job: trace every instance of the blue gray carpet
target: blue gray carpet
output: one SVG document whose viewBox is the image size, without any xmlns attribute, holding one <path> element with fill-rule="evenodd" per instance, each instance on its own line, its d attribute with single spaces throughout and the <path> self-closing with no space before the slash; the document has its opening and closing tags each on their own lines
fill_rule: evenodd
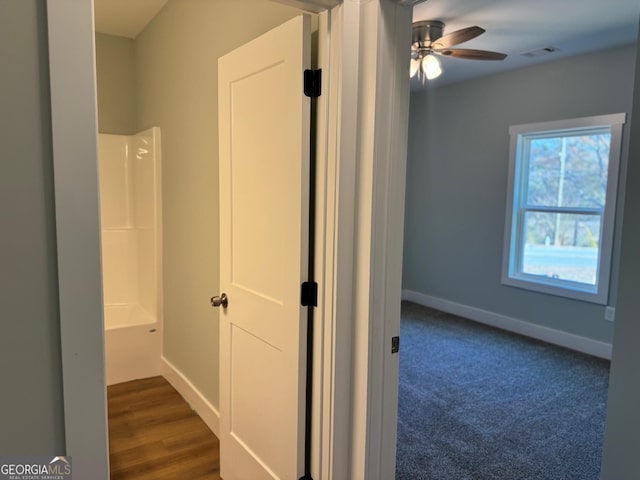
<svg viewBox="0 0 640 480">
<path fill-rule="evenodd" d="M 599 476 L 608 384 L 609 362 L 489 327 L 404 301 L 402 310 L 397 465 L 396 480 L 597 480 Z"/>
</svg>

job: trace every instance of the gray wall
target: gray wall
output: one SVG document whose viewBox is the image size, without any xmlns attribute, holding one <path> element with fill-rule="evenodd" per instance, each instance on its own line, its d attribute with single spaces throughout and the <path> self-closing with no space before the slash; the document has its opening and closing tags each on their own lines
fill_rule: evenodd
<svg viewBox="0 0 640 480">
<path fill-rule="evenodd" d="M 509 125 L 631 111 L 635 54 L 634 46 L 622 48 L 560 60 L 413 94 L 411 100 L 408 164 L 403 288 L 605 342 L 611 342 L 613 326 L 604 320 L 604 306 L 546 295 L 501 285 L 501 275 L 509 145 Z M 617 284 L 617 258 L 619 251 L 615 248 L 610 303 L 614 303 Z M 629 139 L 627 122 L 624 133 L 625 147 Z M 623 163 L 627 154 L 623 148 Z"/>
<path fill-rule="evenodd" d="M 633 109 L 635 114 L 631 121 L 631 137 L 625 206 L 626 218 L 622 234 L 621 262 L 617 311 L 618 316 L 615 326 L 613 358 L 610 380 L 608 411 L 603 459 L 602 480 L 637 480 L 640 476 L 640 456 L 637 451 L 640 444 L 640 376 L 638 369 L 640 362 L 640 296 L 638 290 L 640 283 L 640 223 L 637 218 L 640 207 L 640 48 L 637 53 L 634 100 Z"/>
<path fill-rule="evenodd" d="M 99 132 L 102 133 L 127 135 L 136 133 L 136 98 L 135 43 L 132 39 L 110 35 L 96 33 L 96 62 Z"/>
<path fill-rule="evenodd" d="M 50 111 L 45 2 L 34 0 L 3 0 L 0 4 L 0 64 L 3 70 L 0 78 L 0 234 L 0 373 L 2 396 L 0 412 L 0 455 L 51 455 L 64 453 L 64 434 L 59 312 L 58 303 Z"/>
</svg>

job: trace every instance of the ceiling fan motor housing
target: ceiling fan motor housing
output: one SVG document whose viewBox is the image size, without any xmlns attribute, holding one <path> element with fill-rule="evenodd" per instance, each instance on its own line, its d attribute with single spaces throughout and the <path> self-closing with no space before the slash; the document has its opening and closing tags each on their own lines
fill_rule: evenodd
<svg viewBox="0 0 640 480">
<path fill-rule="evenodd" d="M 421 21 L 413 24 L 412 44 L 416 44 L 422 45 L 433 42 L 442 37 L 445 25 L 442 21 L 429 20 L 427 21 Z"/>
</svg>

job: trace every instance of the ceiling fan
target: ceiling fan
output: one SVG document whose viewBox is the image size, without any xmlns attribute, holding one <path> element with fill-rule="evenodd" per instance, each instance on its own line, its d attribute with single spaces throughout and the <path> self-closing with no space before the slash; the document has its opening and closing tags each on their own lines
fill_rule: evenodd
<svg viewBox="0 0 640 480">
<path fill-rule="evenodd" d="M 443 36 L 445 24 L 441 21 L 429 20 L 414 23 L 412 40 L 410 73 L 412 77 L 417 76 L 424 83 L 425 79 L 435 79 L 442 73 L 440 63 L 434 55 L 447 56 L 464 59 L 481 60 L 503 60 L 508 55 L 501 53 L 481 50 L 449 48 L 475 38 L 485 32 L 483 28 L 476 26 L 464 28 Z"/>
</svg>

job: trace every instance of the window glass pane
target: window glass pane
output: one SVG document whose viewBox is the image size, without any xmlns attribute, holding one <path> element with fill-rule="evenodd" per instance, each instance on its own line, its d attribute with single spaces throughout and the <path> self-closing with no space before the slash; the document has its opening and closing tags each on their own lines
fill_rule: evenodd
<svg viewBox="0 0 640 480">
<path fill-rule="evenodd" d="M 596 286 L 597 279 L 601 216 L 597 215 L 585 215 L 532 212 L 526 212 L 524 216 L 523 246 L 521 261 L 521 272 L 528 274 L 582 283 Z"/>
<path fill-rule="evenodd" d="M 605 131 L 600 129 L 578 134 L 574 133 L 565 136 L 533 137 L 528 139 L 525 153 L 528 166 L 528 180 L 526 200 L 528 206 L 566 207 L 594 208 L 603 209 L 605 204 L 610 142 L 611 137 L 610 130 Z"/>
</svg>

